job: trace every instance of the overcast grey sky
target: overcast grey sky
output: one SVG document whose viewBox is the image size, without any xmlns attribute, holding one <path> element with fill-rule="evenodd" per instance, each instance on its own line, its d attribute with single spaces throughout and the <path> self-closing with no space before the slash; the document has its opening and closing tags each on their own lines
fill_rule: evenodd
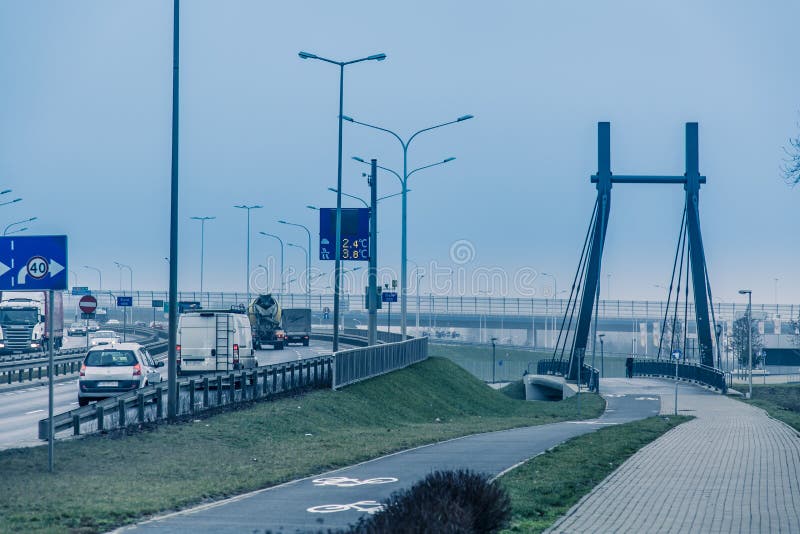
<svg viewBox="0 0 800 534">
<path fill-rule="evenodd" d="M 783 144 L 797 132 L 800 72 L 796 67 L 796 24 L 800 17 L 798 1 L 408 2 L 291 2 L 186 0 L 182 3 L 181 80 L 181 204 L 180 289 L 198 288 L 199 226 L 190 215 L 217 216 L 206 227 L 206 289 L 243 290 L 245 214 L 232 205 L 257 202 L 266 208 L 253 212 L 253 233 L 263 229 L 304 245 L 305 234 L 276 223 L 281 217 L 317 228 L 317 217 L 305 205 L 333 206 L 336 174 L 338 74 L 335 66 L 297 58 L 300 50 L 346 60 L 384 51 L 388 60 L 348 66 L 345 79 L 345 114 L 407 134 L 470 112 L 475 119 L 420 136 L 409 151 L 411 168 L 455 155 L 457 161 L 414 175 L 409 196 L 409 256 L 419 263 L 452 266 L 451 246 L 467 239 L 476 254 L 463 268 L 498 267 L 513 273 L 523 268 L 554 273 L 564 289 L 573 276 L 595 195 L 588 176 L 596 170 L 596 122 L 612 122 L 612 171 L 682 174 L 684 122 L 700 122 L 700 166 L 709 183 L 701 189 L 701 219 L 714 297 L 730 302 L 740 287 L 753 288 L 755 302 L 773 302 L 773 278 L 779 278 L 779 302 L 800 301 L 798 228 L 800 191 L 788 188 L 779 178 Z M 79 267 L 87 263 L 103 268 L 105 287 L 119 286 L 114 260 L 132 265 L 138 289 L 166 288 L 169 202 L 172 2 L 168 0 L 105 1 L 0 0 L 0 187 L 11 187 L 24 201 L 0 208 L 3 223 L 38 216 L 28 233 L 66 233 L 70 239 L 70 263 L 81 285 L 97 286 L 95 274 Z M 681 187 L 614 187 L 603 280 L 611 273 L 610 298 L 661 298 L 664 292 L 653 285 L 668 283 L 683 201 Z M 400 170 L 400 144 L 385 134 L 346 123 L 344 133 L 344 189 L 367 197 L 363 168 L 348 158 L 358 155 Z M 400 200 L 385 200 L 379 220 L 381 265 L 398 267 Z M 253 237 L 253 266 L 278 253 L 274 241 Z M 398 191 L 397 180 L 383 174 L 379 179 L 380 195 Z M 287 248 L 287 263 L 300 267 L 301 251 Z M 553 283 L 540 276 L 540 290 Z"/>
</svg>

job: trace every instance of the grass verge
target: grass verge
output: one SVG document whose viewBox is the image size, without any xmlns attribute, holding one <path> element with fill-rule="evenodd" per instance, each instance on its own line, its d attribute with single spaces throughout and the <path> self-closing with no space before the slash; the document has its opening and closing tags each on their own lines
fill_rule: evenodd
<svg viewBox="0 0 800 534">
<path fill-rule="evenodd" d="M 304 396 L 259 403 L 237 411 L 124 436 L 115 433 L 56 443 L 56 473 L 47 474 L 47 447 L 0 451 L 0 465 L 5 481 L 0 487 L 0 532 L 94 532 L 106 530 L 145 516 L 280 483 L 285 481 L 370 459 L 393 451 L 473 433 L 598 416 L 604 408 L 604 401 L 596 395 L 584 394 L 579 415 L 574 397 L 561 402 L 527 402 L 514 400 L 491 389 L 446 359 L 436 358 L 338 391 L 315 391 Z"/>
<path fill-rule="evenodd" d="M 800 384 L 756 385 L 754 384 L 752 399 L 748 400 L 740 399 L 744 402 L 750 403 L 767 411 L 770 416 L 782 421 L 798 431 L 800 431 Z"/>
<path fill-rule="evenodd" d="M 572 439 L 541 455 L 534 458 L 500 478 L 500 482 L 507 490 L 511 496 L 513 514 L 510 532 L 539 533 L 549 527 L 573 505 L 639 449 L 662 435 L 669 430 L 692 418 L 685 416 L 659 417 L 608 427 Z"/>
</svg>

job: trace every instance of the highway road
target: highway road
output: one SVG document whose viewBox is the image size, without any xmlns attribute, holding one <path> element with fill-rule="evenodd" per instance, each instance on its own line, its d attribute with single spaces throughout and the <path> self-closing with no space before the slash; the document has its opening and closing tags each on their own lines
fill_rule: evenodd
<svg viewBox="0 0 800 534">
<path fill-rule="evenodd" d="M 0 391 L 0 450 L 11 448 L 41 445 L 43 442 L 38 439 L 38 421 L 47 416 L 48 406 L 48 389 L 46 384 L 37 383 L 23 389 Z M 281 351 L 266 350 L 256 351 L 257 361 L 260 366 L 294 361 L 331 353 L 331 343 L 312 340 L 310 347 L 290 346 Z M 66 381 L 56 382 L 54 389 L 55 414 L 59 414 L 77 407 L 77 377 Z M 85 344 L 85 337 L 65 338 L 65 349 Z M 156 360 L 166 359 L 166 354 L 156 356 Z M 70 436 L 71 430 L 60 433 L 65 437 Z"/>
</svg>

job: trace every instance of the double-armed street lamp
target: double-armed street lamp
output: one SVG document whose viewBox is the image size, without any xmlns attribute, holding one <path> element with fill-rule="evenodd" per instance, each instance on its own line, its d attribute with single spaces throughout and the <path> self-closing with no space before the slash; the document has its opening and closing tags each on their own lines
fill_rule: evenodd
<svg viewBox="0 0 800 534">
<path fill-rule="evenodd" d="M 449 125 L 459 123 L 474 117 L 473 115 L 463 115 L 456 119 L 419 130 L 414 133 L 405 140 L 399 135 L 393 131 L 382 127 L 358 121 L 348 116 L 342 117 L 347 121 L 384 132 L 390 134 L 400 142 L 403 153 L 403 173 L 401 178 L 397 173 L 393 173 L 400 179 L 402 188 L 401 245 L 401 329 L 402 339 L 406 339 L 407 317 L 407 207 L 408 180 L 414 172 L 451 161 L 456 158 L 448 158 L 444 161 L 424 166 L 409 172 L 407 157 L 410 144 L 420 134 Z"/>
<path fill-rule="evenodd" d="M 344 81 L 344 66 L 366 61 L 382 61 L 386 59 L 386 54 L 380 53 L 349 61 L 337 61 L 302 51 L 298 54 L 301 59 L 313 59 L 339 66 L 339 103 L 338 126 L 338 154 L 337 177 L 337 188 L 340 192 L 342 188 L 342 134 Z M 334 318 L 333 351 L 338 351 L 339 329 L 339 299 L 341 272 L 341 195 L 337 194 L 336 228 L 335 259 L 334 306 Z"/>
<path fill-rule="evenodd" d="M 201 223 L 201 244 L 200 267 L 200 292 L 202 296 L 204 285 L 204 229 L 205 221 L 213 220 L 217 217 L 211 216 L 194 216 L 189 218 L 192 220 L 199 220 Z M 249 229 L 248 232 L 249 235 Z"/>
<path fill-rule="evenodd" d="M 26 219 L 8 224 L 5 228 L 3 232 L 3 236 L 13 233 L 23 231 L 27 228 L 17 230 L 9 232 L 10 229 L 15 226 L 24 224 L 30 222 L 35 221 L 39 218 L 35 216 Z"/>
</svg>

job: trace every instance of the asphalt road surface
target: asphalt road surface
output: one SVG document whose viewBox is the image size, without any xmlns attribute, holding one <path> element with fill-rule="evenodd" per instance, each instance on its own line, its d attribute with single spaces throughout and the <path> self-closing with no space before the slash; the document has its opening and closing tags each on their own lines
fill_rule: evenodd
<svg viewBox="0 0 800 534">
<path fill-rule="evenodd" d="M 45 443 L 38 439 L 38 421 L 48 415 L 48 388 L 46 383 L 31 383 L 30 387 L 5 391 L 0 390 L 0 450 L 19 447 L 36 446 Z M 280 352 L 268 349 L 255 352 L 259 366 L 295 361 L 331 353 L 330 343 L 312 340 L 309 347 L 291 345 Z M 54 386 L 54 395 L 55 415 L 78 407 L 77 392 L 77 378 L 56 382 Z M 81 342 L 85 344 L 85 337 L 65 338 L 65 348 L 81 346 Z M 70 436 L 70 430 L 61 433 L 59 437 Z M 167 354 L 157 355 L 156 360 L 165 359 Z"/>
<path fill-rule="evenodd" d="M 121 530 L 198 533 L 207 532 L 313 532 L 344 528 L 355 522 L 362 516 L 380 509 L 380 502 L 393 492 L 411 485 L 433 471 L 444 469 L 469 469 L 495 475 L 566 440 L 608 425 L 618 424 L 657 415 L 660 410 L 660 399 L 653 388 L 644 387 L 638 390 L 634 381 L 624 381 L 606 386 L 603 393 L 607 401 L 607 410 L 599 419 L 558 423 L 469 436 L 398 453 L 350 467 L 326 473 L 150 520 Z"/>
</svg>

